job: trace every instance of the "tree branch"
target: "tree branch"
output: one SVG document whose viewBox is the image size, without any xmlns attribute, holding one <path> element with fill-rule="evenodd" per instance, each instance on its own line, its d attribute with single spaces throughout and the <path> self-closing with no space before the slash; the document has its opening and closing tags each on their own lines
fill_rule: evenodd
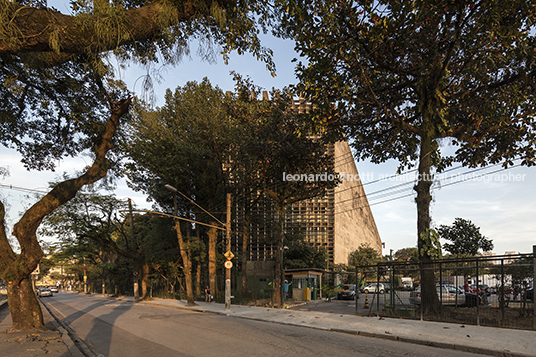
<svg viewBox="0 0 536 357">
<path fill-rule="evenodd" d="M 91 14 L 82 21 L 80 17 L 62 14 L 47 8 L 39 8 L 21 5 L 17 3 L 7 2 L 7 16 L 11 18 L 9 26 L 14 36 L 0 36 L 0 54 L 43 53 L 49 54 L 49 60 L 56 64 L 67 61 L 73 55 L 82 55 L 112 50 L 124 45 L 146 40 L 152 40 L 161 35 L 165 28 L 185 22 L 208 16 L 212 5 L 216 4 L 222 7 L 228 7 L 232 2 L 227 0 L 198 0 L 182 3 L 172 1 L 172 8 L 168 8 L 163 1 L 154 1 L 140 7 L 125 10 L 121 20 L 128 31 L 128 37 L 122 31 L 112 31 L 104 38 L 98 34 L 96 27 L 86 25 L 100 22 L 108 16 Z M 163 21 L 161 14 L 172 9 L 177 12 L 173 20 Z M 52 44 L 51 38 L 57 38 L 56 44 Z"/>
<path fill-rule="evenodd" d="M 43 253 L 36 237 L 36 231 L 44 217 L 61 205 L 72 199 L 83 186 L 97 181 L 105 176 L 110 165 L 106 155 L 113 145 L 113 138 L 119 126 L 119 118 L 126 113 L 131 102 L 131 97 L 112 104 L 112 112 L 110 118 L 107 123 L 99 144 L 94 148 L 95 158 L 93 163 L 84 174 L 77 178 L 64 181 L 58 184 L 46 195 L 29 209 L 25 213 L 21 219 L 14 227 L 13 234 L 18 240 L 23 249 L 17 259 L 23 264 L 15 264 L 16 267 L 24 266 L 28 270 L 28 274 L 33 270 L 41 258 Z"/>
<path fill-rule="evenodd" d="M 5 208 L 4 204 L 0 200 L 0 255 L 2 258 L 0 261 L 0 276 L 4 277 L 3 273 L 7 265 L 8 266 L 15 260 L 16 256 L 12 249 L 10 245 L 6 234 L 5 219 Z"/>
</svg>

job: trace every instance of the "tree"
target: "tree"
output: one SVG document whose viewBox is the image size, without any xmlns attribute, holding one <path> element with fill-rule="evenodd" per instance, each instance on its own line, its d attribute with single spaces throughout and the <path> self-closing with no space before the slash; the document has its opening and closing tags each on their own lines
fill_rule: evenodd
<svg viewBox="0 0 536 357">
<path fill-rule="evenodd" d="M 461 255 L 476 256 L 480 250 L 481 251 L 485 252 L 493 250 L 493 244 L 491 239 L 488 239 L 480 233 L 480 228 L 475 226 L 471 221 L 460 218 L 455 218 L 455 220 L 451 226 L 442 225 L 438 228 L 438 232 L 441 238 L 446 240 L 452 243 L 447 243 L 443 244 L 443 248 L 451 254 L 456 256 Z"/>
<path fill-rule="evenodd" d="M 534 23 L 536 9 L 529 2 L 521 0 L 506 3 L 490 0 L 475 3 L 467 1 L 358 1 L 310 0 L 297 7 L 291 2 L 286 20 L 286 34 L 297 40 L 296 50 L 308 63 L 298 65 L 297 72 L 300 82 L 298 89 L 304 92 L 318 110 L 314 118 L 319 125 L 327 125 L 332 133 L 348 135 L 359 159 L 368 159 L 377 164 L 394 158 L 400 161 L 399 171 L 412 166 L 418 166 L 416 190 L 418 247 L 420 260 L 430 260 L 433 250 L 423 249 L 426 240 L 433 237 L 430 227 L 430 203 L 434 169 L 438 172 L 456 162 L 472 167 L 502 162 L 505 167 L 511 166 L 516 158 L 521 158 L 521 163 L 528 166 L 535 164 L 535 82 L 536 77 Z M 428 312 L 437 313 L 439 306 L 433 274 L 426 273 L 421 285 L 428 293 L 422 307 Z M 441 144 L 449 144 L 446 151 Z"/>
<path fill-rule="evenodd" d="M 106 253 L 113 253 L 131 261 L 135 275 L 139 274 L 142 284 L 142 294 L 141 299 L 147 298 L 147 282 L 149 270 L 149 266 L 147 262 L 145 248 L 141 240 L 131 236 L 128 221 L 122 221 L 117 218 L 118 211 L 128 209 L 128 204 L 112 195 L 103 195 L 95 192 L 87 191 L 78 194 L 71 200 L 47 216 L 43 225 L 43 233 L 53 237 L 60 237 L 63 243 L 78 245 L 82 244 L 86 246 L 84 257 L 93 261 L 95 265 L 100 265 L 100 278 L 104 280 L 104 267 L 110 263 Z M 144 219 L 137 216 L 133 221 L 137 223 Z M 135 228 L 132 233 L 140 231 L 138 223 Z"/>
<path fill-rule="evenodd" d="M 412 261 L 417 262 L 418 260 L 418 256 L 419 256 L 417 248 L 413 247 L 409 247 L 407 248 L 403 248 L 396 251 L 394 255 L 394 260 L 397 261 L 403 261 L 407 262 Z"/>
<path fill-rule="evenodd" d="M 281 257 L 284 244 L 284 223 L 286 211 L 292 204 L 305 200 L 325 195 L 325 191 L 338 185 L 338 180 L 322 180 L 317 177 L 322 174 L 335 177 L 333 158 L 328 152 L 326 143 L 319 138 L 303 120 L 304 113 L 294 106 L 293 96 L 288 90 L 272 91 L 269 99 L 257 100 L 258 89 L 246 82 L 238 80 L 239 89 L 238 98 L 240 105 L 231 106 L 231 115 L 237 116 L 249 133 L 241 142 L 238 148 L 240 165 L 246 168 L 245 172 L 252 174 L 249 183 L 258 188 L 261 193 L 274 207 L 276 220 L 274 229 L 275 233 L 268 243 L 274 245 L 276 272 L 274 282 L 274 302 L 282 307 L 284 303 L 282 297 Z M 289 178 L 289 175 L 307 178 L 297 180 Z"/>
<path fill-rule="evenodd" d="M 355 271 L 355 268 L 361 266 L 366 266 L 373 265 L 381 261 L 381 256 L 378 252 L 368 245 L 363 245 L 359 246 L 360 247 L 350 254 L 349 259 L 349 268 L 351 271 Z"/>
<path fill-rule="evenodd" d="M 382 259 L 381 253 L 378 252 L 371 247 L 367 244 L 361 244 L 354 252 L 350 253 L 348 266 L 348 270 L 355 272 L 359 267 L 368 266 L 367 270 L 371 270 L 374 268 L 372 266 L 380 262 Z M 359 273 L 361 281 L 360 284 L 362 287 L 367 277 L 367 273 L 361 271 L 357 273 Z M 369 279 L 376 275 L 376 273 L 369 273 L 368 276 Z"/>
<path fill-rule="evenodd" d="M 97 181 L 105 176 L 110 165 L 107 155 L 111 148 L 115 132 L 119 126 L 119 119 L 127 112 L 130 102 L 130 98 L 119 102 L 111 108 L 112 113 L 104 130 L 95 143 L 94 154 L 94 162 L 81 176 L 58 183 L 53 189 L 30 208 L 15 225 L 12 233 L 17 239 L 21 247 L 21 251 L 18 255 L 11 247 L 6 233 L 4 204 L 0 201 L 0 254 L 2 258 L 0 262 L 0 275 L 6 283 L 8 294 L 8 301 L 13 320 L 12 330 L 27 330 L 44 329 L 41 310 L 33 290 L 30 278 L 30 274 L 38 265 L 43 253 L 37 239 L 36 232 L 42 220 L 56 208 L 73 198 L 83 186 Z M 36 151 L 37 155 L 47 155 L 42 152 Z"/>
<path fill-rule="evenodd" d="M 323 247 L 314 247 L 300 240 L 299 240 L 290 245 L 289 250 L 284 251 L 284 265 L 286 269 L 296 269 L 309 268 L 326 269 L 327 267 L 329 256 L 327 250 Z"/>
<path fill-rule="evenodd" d="M 15 148 L 23 155 L 23 161 L 29 169 L 53 169 L 55 159 L 79 154 L 85 150 L 93 155 L 94 162 L 81 176 L 60 183 L 27 211 L 12 230 L 22 249 L 19 255 L 10 246 L 4 221 L 5 205 L 0 201 L 0 275 L 6 282 L 8 289 L 8 299 L 13 319 L 13 330 L 43 329 L 42 314 L 30 284 L 29 275 L 36 267 L 43 254 L 35 233 L 42 219 L 55 209 L 74 197 L 80 188 L 105 177 L 113 162 L 111 152 L 115 134 L 120 127 L 119 120 L 128 110 L 131 101 L 123 91 L 116 92 L 110 69 L 101 58 L 112 53 L 123 63 L 132 60 L 148 65 L 154 61 L 162 59 L 165 63 L 176 63 L 183 55 L 189 55 L 188 41 L 196 37 L 206 44 L 200 53 L 204 58 L 211 59 L 217 47 L 221 47 L 225 61 L 230 51 L 251 51 L 256 57 L 265 61 L 270 70 L 274 69 L 269 50 L 261 46 L 258 33 L 274 23 L 278 9 L 258 2 L 208 1 L 189 0 L 184 2 L 142 0 L 117 2 L 83 0 L 72 3 L 72 15 L 65 15 L 38 2 L 0 0 L 0 83 L 1 104 L 0 144 Z"/>
<path fill-rule="evenodd" d="M 189 41 L 193 38 L 199 39 L 204 46 L 198 53 L 210 60 L 214 56 L 213 47 L 221 47 L 225 60 L 231 51 L 245 52 L 250 51 L 259 59 L 266 61 L 269 69 L 275 69 L 271 59 L 271 50 L 262 47 L 257 33 L 266 30 L 277 18 L 278 9 L 265 3 L 254 1 L 243 1 L 238 4 L 234 1 L 220 0 L 188 0 L 184 2 L 145 0 L 140 0 L 125 2 L 114 2 L 83 0 L 71 4 L 72 15 L 65 15 L 52 8 L 23 1 L 0 0 L 0 25 L 2 29 L 0 37 L 0 55 L 29 55 L 42 65 L 51 66 L 70 61 L 76 57 L 91 57 L 96 54 L 114 51 L 119 60 L 134 59 L 146 64 L 161 59 L 168 63 L 175 63 L 185 55 L 189 55 Z"/>
<path fill-rule="evenodd" d="M 201 83 L 189 82 L 185 86 L 176 88 L 174 92 L 166 91 L 166 105 L 155 110 L 140 108 L 139 113 L 131 124 L 131 138 L 126 151 L 133 162 L 126 164 L 130 185 L 137 190 L 142 190 L 162 208 L 168 211 L 171 207 L 171 193 L 163 187 L 168 184 L 180 190 L 178 197 L 180 215 L 212 226 L 207 231 L 200 225 L 196 225 L 197 232 L 206 232 L 208 237 L 209 270 L 211 291 L 216 292 L 216 242 L 217 228 L 223 218 L 221 214 L 209 215 L 198 207 L 210 212 L 222 212 L 221 206 L 225 204 L 225 195 L 229 188 L 231 169 L 234 161 L 229 161 L 232 143 L 237 141 L 234 136 L 236 132 L 223 106 L 225 95 L 220 89 L 211 85 L 206 78 Z M 189 304 L 194 304 L 192 272 L 195 252 L 192 248 L 198 239 L 187 229 L 182 230 L 176 222 L 177 236 L 182 255 L 183 269 L 187 282 L 186 287 L 189 298 Z M 198 206 L 193 205 L 193 200 Z"/>
</svg>

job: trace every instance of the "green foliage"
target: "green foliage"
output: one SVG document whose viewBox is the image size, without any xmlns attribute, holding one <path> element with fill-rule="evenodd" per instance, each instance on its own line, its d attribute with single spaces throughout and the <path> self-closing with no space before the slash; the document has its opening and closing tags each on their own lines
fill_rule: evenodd
<svg viewBox="0 0 536 357">
<path fill-rule="evenodd" d="M 475 226 L 471 221 L 456 217 L 454 223 L 450 226 L 442 225 L 438 228 L 438 232 L 441 238 L 449 241 L 443 245 L 444 249 L 453 255 L 460 256 L 476 256 L 480 250 L 484 252 L 493 250 L 493 244 L 491 239 L 488 239 L 480 233 L 480 228 Z"/>
<path fill-rule="evenodd" d="M 237 76 L 238 88 L 237 94 L 229 104 L 230 115 L 235 117 L 242 126 L 243 134 L 240 141 L 238 159 L 243 170 L 246 182 L 254 187 L 262 188 L 264 195 L 271 200 L 280 215 L 290 204 L 311 198 L 323 196 L 327 189 L 333 188 L 338 184 L 338 180 L 289 180 L 286 175 L 299 175 L 334 174 L 333 159 L 328 153 L 326 143 L 313 133 L 305 118 L 305 113 L 300 112 L 297 108 L 292 108 L 294 101 L 293 94 L 286 89 L 280 90 L 272 90 L 269 94 L 270 99 L 257 100 L 259 90 Z"/>
<path fill-rule="evenodd" d="M 390 2 L 311 0 L 304 3 L 297 14 L 289 15 L 287 30 L 297 41 L 296 49 L 307 64 L 298 63 L 299 88 L 322 110 L 316 117 L 332 128 L 350 134 L 358 158 L 380 163 L 392 158 L 400 161 L 401 167 L 414 165 L 422 139 L 427 137 L 438 143 L 441 138 L 451 138 L 450 142 L 457 150 L 454 155 L 442 157 L 439 145 L 435 145 L 431 154 L 433 164 L 440 169 L 455 162 L 470 166 L 484 165 L 503 161 L 506 167 L 511 165 L 513 159 L 522 156 L 524 164 L 533 165 L 535 133 L 533 117 L 535 112 L 534 69 L 535 42 L 533 29 L 536 9 L 523 0 L 504 3 L 490 0 L 475 4 L 454 2 L 445 3 L 404 1 Z M 333 120 L 325 122 L 326 112 Z"/>
<path fill-rule="evenodd" d="M 414 247 L 409 247 L 407 248 L 403 248 L 396 251 L 394 255 L 394 260 L 397 261 L 403 261 L 407 262 L 414 261 L 414 262 L 418 261 L 419 254 L 418 253 L 418 249 Z"/>
<path fill-rule="evenodd" d="M 0 95 L 3 99 L 0 103 L 0 145 L 16 149 L 22 154 L 25 167 L 33 169 L 54 169 L 55 161 L 67 156 L 73 156 L 81 151 L 93 148 L 106 120 L 110 115 L 105 90 L 101 81 L 92 69 L 86 67 L 84 63 L 73 62 L 56 66 L 54 69 L 41 68 L 38 64 L 25 63 L 26 59 L 2 56 L 0 60 L 0 84 Z M 116 96 L 111 93 L 112 99 Z"/>
<path fill-rule="evenodd" d="M 201 83 L 188 82 L 185 86 L 166 91 L 166 104 L 161 108 L 154 110 L 139 105 L 133 121 L 129 123 L 129 137 L 124 150 L 132 161 L 126 164 L 126 172 L 131 186 L 148 194 L 150 199 L 155 201 L 168 212 L 173 212 L 173 195 L 163 187 L 168 184 L 179 189 L 184 196 L 177 195 L 180 213 L 189 214 L 192 210 L 198 219 L 205 222 L 213 220 L 191 203 L 185 196 L 190 198 L 209 211 L 223 211 L 215 208 L 225 202 L 226 186 L 229 181 L 232 167 L 224 166 L 231 154 L 232 145 L 237 137 L 232 122 L 226 115 L 223 105 L 225 97 L 223 92 L 217 87 L 213 87 L 206 77 Z"/>
<path fill-rule="evenodd" d="M 258 59 L 264 61 L 271 72 L 275 71 L 271 50 L 261 45 L 259 35 L 277 22 L 279 9 L 264 1 L 243 1 L 239 3 L 229 2 L 189 0 L 179 2 L 169 1 L 132 0 L 112 2 L 93 0 L 70 0 L 71 10 L 69 15 L 56 16 L 58 11 L 37 2 L 0 0 L 0 54 L 23 52 L 40 52 L 41 59 L 48 65 L 73 59 L 71 55 L 92 58 L 112 52 L 121 62 L 132 61 L 149 65 L 153 62 L 177 63 L 190 53 L 190 42 L 197 39 L 200 44 L 198 52 L 203 59 L 213 60 L 216 54 L 221 54 L 226 62 L 232 50 L 241 54 L 249 51 Z"/>
<path fill-rule="evenodd" d="M 327 250 L 322 247 L 314 247 L 302 241 L 297 241 L 289 247 L 289 249 L 284 251 L 284 263 L 285 269 L 292 269 L 311 268 L 326 269 L 327 267 L 329 256 Z"/>
<path fill-rule="evenodd" d="M 109 63 L 106 57 L 113 54 L 123 66 L 132 61 L 150 66 L 158 62 L 177 64 L 185 56 L 190 55 L 189 44 L 192 39 L 200 42 L 199 56 L 210 61 L 220 52 L 227 60 L 229 52 L 236 51 L 240 53 L 250 51 L 256 57 L 266 63 L 269 70 L 275 71 L 271 51 L 261 45 L 258 35 L 277 20 L 277 9 L 255 1 L 240 1 L 241 4 L 191 0 L 183 2 L 133 0 L 115 2 L 84 0 L 71 0 L 72 13 L 66 16 L 47 6 L 46 2 L 0 0 L 0 95 L 3 99 L 0 105 L 0 144 L 20 151 L 28 168 L 37 169 L 53 169 L 56 161 L 66 156 L 73 156 L 84 150 L 91 148 L 98 139 L 102 124 L 109 109 L 104 89 L 109 92 L 109 99 L 116 100 L 120 96 L 124 97 L 124 84 L 113 81 L 113 71 L 104 63 Z M 105 87 L 99 77 L 105 78 Z"/>
<path fill-rule="evenodd" d="M 349 261 L 349 265 L 348 269 L 351 271 L 355 271 L 355 268 L 361 266 L 368 266 L 373 265 L 381 261 L 381 255 L 374 249 L 368 245 L 363 245 L 363 243 L 360 247 L 350 254 Z"/>
<path fill-rule="evenodd" d="M 421 245 L 419 253 L 420 253 L 420 256 L 429 257 L 427 258 L 433 260 L 442 258 L 441 244 L 439 240 L 440 237 L 438 232 L 432 229 L 427 229 L 420 234 L 420 239 Z"/>
<path fill-rule="evenodd" d="M 327 128 L 328 138 L 332 140 L 347 136 L 350 140 L 357 158 L 379 163 L 395 158 L 400 163 L 399 171 L 415 166 L 419 168 L 419 180 L 417 184 L 418 237 L 421 259 L 438 255 L 435 235 L 430 230 L 431 173 L 442 170 L 456 162 L 469 167 L 500 163 L 509 168 L 519 157 L 523 165 L 533 166 L 536 162 L 536 81 L 536 33 L 535 29 L 536 7 L 524 0 L 504 2 L 489 0 L 479 2 L 431 1 L 306 0 L 300 3 L 285 1 L 289 9 L 283 20 L 283 32 L 296 40 L 296 50 L 301 58 L 296 71 L 300 81 L 296 89 L 310 99 L 317 109 L 311 117 L 319 127 Z M 435 291 L 432 279 L 427 279 L 428 288 Z"/>
</svg>

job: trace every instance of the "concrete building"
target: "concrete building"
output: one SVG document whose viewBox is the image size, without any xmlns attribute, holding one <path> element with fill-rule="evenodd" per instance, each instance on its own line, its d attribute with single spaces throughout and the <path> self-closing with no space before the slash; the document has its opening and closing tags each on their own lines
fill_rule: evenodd
<svg viewBox="0 0 536 357">
<path fill-rule="evenodd" d="M 339 173 L 339 177 L 342 182 L 336 188 L 329 190 L 325 196 L 313 199 L 305 200 L 292 205 L 285 215 L 285 232 L 296 229 L 302 233 L 306 242 L 316 247 L 323 247 L 328 251 L 330 267 L 334 264 L 348 264 L 349 255 L 361 245 L 368 245 L 382 255 L 382 244 L 349 144 L 345 140 L 328 146 L 328 153 L 332 155 L 334 164 L 334 171 Z M 278 228 L 274 226 L 275 220 L 275 212 L 268 201 L 260 201 L 248 209 L 256 212 L 257 222 L 250 222 L 249 228 L 250 240 L 248 251 L 248 261 L 261 262 L 271 260 L 276 253 L 271 245 L 267 244 L 270 240 L 266 238 Z M 294 107 L 300 110 L 307 110 L 308 106 L 302 102 L 297 102 Z M 240 217 L 243 206 L 235 206 L 238 218 Z M 242 231 L 242 227 L 237 227 L 237 231 Z M 267 100 L 267 94 L 262 95 Z"/>
<path fill-rule="evenodd" d="M 342 181 L 335 189 L 329 190 L 326 196 L 300 202 L 293 205 L 287 218 L 287 226 L 301 226 L 305 233 L 305 241 L 316 247 L 324 247 L 328 251 L 330 264 L 347 264 L 349 255 L 361 245 L 369 245 L 381 254 L 382 250 L 382 243 L 371 211 L 368 202 L 351 150 L 347 142 L 337 142 L 328 149 L 333 152 L 333 157 L 335 169 Z"/>
</svg>

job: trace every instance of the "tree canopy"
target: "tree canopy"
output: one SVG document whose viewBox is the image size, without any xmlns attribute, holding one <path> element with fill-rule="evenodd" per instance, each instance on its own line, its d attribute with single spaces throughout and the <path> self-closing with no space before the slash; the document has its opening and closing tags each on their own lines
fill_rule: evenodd
<svg viewBox="0 0 536 357">
<path fill-rule="evenodd" d="M 415 1 L 325 0 L 307 0 L 297 11 L 289 11 L 285 20 L 286 34 L 296 39 L 296 50 L 305 60 L 296 67 L 300 83 L 298 87 L 318 109 L 315 118 L 318 124 L 326 126 L 338 135 L 347 134 L 358 158 L 380 163 L 393 158 L 400 162 L 399 170 L 414 166 L 418 166 L 418 178 L 415 186 L 417 209 L 417 239 L 420 259 L 429 261 L 432 250 L 425 247 L 426 239 L 435 236 L 430 229 L 431 187 L 434 173 L 457 162 L 470 167 L 499 163 L 508 168 L 518 157 L 524 165 L 535 165 L 536 123 L 534 117 L 536 110 L 536 67 L 535 8 L 531 2 L 523 0 L 505 2 L 490 0 L 477 2 L 426 0 Z M 432 275 L 423 278 L 423 289 L 436 292 Z M 440 302 L 432 296 L 430 303 L 424 301 L 422 306 L 432 306 L 436 312 Z"/>
<path fill-rule="evenodd" d="M 323 247 L 314 247 L 300 240 L 296 241 L 290 245 L 289 249 L 284 252 L 284 261 L 285 269 L 300 269 L 309 268 L 326 269 L 328 264 L 329 256 L 327 250 Z"/>
<path fill-rule="evenodd" d="M 265 31 L 275 22 L 277 10 L 267 2 L 250 1 L 208 0 L 169 1 L 157 0 L 142 0 L 111 2 L 95 0 L 81 0 L 71 3 L 71 14 L 64 14 L 53 8 L 24 0 L 15 1 L 0 0 L 0 55 L 7 54 L 34 57 L 33 60 L 47 66 L 53 66 L 81 56 L 91 57 L 97 54 L 113 51 L 120 60 L 133 60 L 145 63 L 163 60 L 167 62 L 175 63 L 185 55 L 189 55 L 189 40 L 198 39 L 204 45 L 199 54 L 210 57 L 214 55 L 213 51 L 214 47 L 220 47 L 225 58 L 232 51 L 244 52 L 251 51 L 257 58 L 265 61 L 270 69 L 274 69 L 271 59 L 271 51 L 261 45 L 258 35 L 260 31 Z"/>
<path fill-rule="evenodd" d="M 394 260 L 397 261 L 403 261 L 407 262 L 414 261 L 418 261 L 418 256 L 419 256 L 417 248 L 413 247 L 406 247 L 408 248 L 404 248 L 397 250 L 394 254 Z"/>
<path fill-rule="evenodd" d="M 448 242 L 443 244 L 443 248 L 451 254 L 459 256 L 457 255 L 475 256 L 480 251 L 486 252 L 493 250 L 493 245 L 492 240 L 487 238 L 480 233 L 480 228 L 474 225 L 471 221 L 460 218 L 455 218 L 455 220 L 451 226 L 444 225 L 438 226 L 438 232 L 441 238 L 446 240 Z"/>
<path fill-rule="evenodd" d="M 354 271 L 356 267 L 362 266 L 373 265 L 381 261 L 382 259 L 381 255 L 374 249 L 368 245 L 361 245 L 355 251 L 350 254 L 349 259 L 349 269 Z"/>
<path fill-rule="evenodd" d="M 112 55 L 122 65 L 135 62 L 147 65 L 160 61 L 171 64 L 190 54 L 189 41 L 196 38 L 203 45 L 198 55 L 209 60 L 219 51 L 226 61 L 231 50 L 241 53 L 248 51 L 266 63 L 269 70 L 275 70 L 270 51 L 260 44 L 259 33 L 268 29 L 276 20 L 277 8 L 257 1 L 197 0 L 180 1 L 121 1 L 115 2 L 84 0 L 70 2 L 72 13 L 65 15 L 41 2 L 0 0 L 0 92 L 3 98 L 0 104 L 0 144 L 17 150 L 22 154 L 25 165 L 31 169 L 54 169 L 54 160 L 88 151 L 95 161 L 80 176 L 57 184 L 51 191 L 29 209 L 15 226 L 13 232 L 21 247 L 21 255 L 14 252 L 9 243 L 4 219 L 6 206 L 0 201 L 0 275 L 8 285 L 8 298 L 13 319 L 13 330 L 44 329 L 39 305 L 33 293 L 29 276 L 44 254 L 35 235 L 41 221 L 56 208 L 73 198 L 80 189 L 103 178 L 116 161 L 113 150 L 121 118 L 128 112 L 131 100 L 123 84 L 114 81 L 114 74 L 109 60 Z"/>
</svg>

